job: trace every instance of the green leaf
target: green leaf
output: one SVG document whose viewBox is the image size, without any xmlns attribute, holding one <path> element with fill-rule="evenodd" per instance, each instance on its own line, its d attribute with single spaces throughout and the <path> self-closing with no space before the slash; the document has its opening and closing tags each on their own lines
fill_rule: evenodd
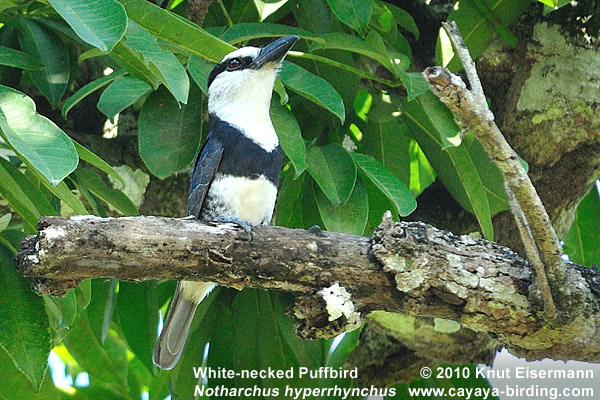
<svg viewBox="0 0 600 400">
<path fill-rule="evenodd" d="M 9 225 L 12 218 L 12 214 L 11 213 L 7 213 L 0 217 L 0 232 L 1 232 L 7 229 Z"/>
<path fill-rule="evenodd" d="M 189 78 L 184 68 L 174 54 L 169 51 L 162 48 L 158 45 L 156 38 L 142 27 L 133 21 L 129 21 L 125 38 L 125 45 L 143 55 L 144 61 L 149 69 L 170 91 L 177 101 L 186 104 L 188 99 L 189 89 Z"/>
<path fill-rule="evenodd" d="M 343 125 L 345 118 L 345 109 L 343 101 L 341 97 L 334 87 L 325 80 L 315 75 L 303 68 L 295 64 L 285 61 L 282 69 L 280 73 L 280 77 L 284 84 L 292 90 L 318 105 L 330 111 L 339 118 Z"/>
<path fill-rule="evenodd" d="M 316 35 L 306 30 L 290 26 L 271 23 L 239 23 L 229 28 L 221 37 L 222 40 L 232 44 L 236 44 L 258 38 L 276 38 L 289 35 L 297 35 L 304 39 L 313 41 L 323 43 L 323 39 Z"/>
<path fill-rule="evenodd" d="M 42 298 L 33 293 L 30 287 L 31 279 L 25 279 L 21 277 L 12 265 L 12 253 L 0 245 L 0 347 L 6 351 L 16 366 L 30 381 L 36 391 L 40 391 L 47 368 L 47 361 L 51 348 L 51 340 L 49 324 L 43 303 Z M 18 246 L 18 242 L 12 245 Z"/>
<path fill-rule="evenodd" d="M 78 161 L 78 156 L 72 141 L 63 131 L 50 120 L 36 112 L 33 100 L 24 94 L 11 88 L 0 85 L 0 128 L 3 132 L 2 136 L 27 164 L 38 171 L 50 181 L 52 185 L 56 185 L 77 167 Z"/>
<path fill-rule="evenodd" d="M 80 159 L 86 162 L 104 172 L 118 180 L 121 184 L 125 185 L 125 181 L 123 179 L 116 170 L 105 161 L 89 150 L 80 144 L 75 141 L 73 141 L 74 144 Z"/>
<path fill-rule="evenodd" d="M 43 380 L 41 390 L 35 390 L 29 380 L 15 365 L 13 361 L 5 350 L 0 347 L 0 387 L 3 387 L 0 396 L 0 400 L 61 400 L 61 395 L 49 377 Z"/>
<path fill-rule="evenodd" d="M 385 5 L 390 11 L 393 15 L 398 25 L 406 29 L 413 34 L 416 40 L 418 40 L 420 35 L 419 30 L 412 16 L 406 11 L 390 3 L 385 3 Z"/>
<path fill-rule="evenodd" d="M 485 188 L 492 216 L 497 214 L 502 211 L 509 210 L 510 206 L 507 199 L 503 176 L 495 163 L 491 159 L 481 143 L 472 133 L 468 133 L 463 140 L 463 144 L 466 148 L 477 169 Z"/>
<path fill-rule="evenodd" d="M 89 191 L 115 208 L 125 216 L 135 216 L 139 215 L 137 209 L 130 199 L 120 190 L 108 187 L 97 173 L 83 168 L 78 168 L 73 174 L 73 178 L 75 179 L 85 186 Z"/>
<path fill-rule="evenodd" d="M 8 66 L 22 69 L 27 70 L 38 70 L 44 68 L 44 65 L 34 58 L 30 56 L 26 53 L 4 46 L 0 46 L 0 65 L 4 65 Z"/>
<path fill-rule="evenodd" d="M 100 343 L 104 343 L 108 334 L 113 315 L 114 308 L 116 303 L 116 293 L 117 279 L 92 279 L 92 297 L 90 303 L 87 308 L 88 320 L 91 330 L 96 338 Z"/>
<path fill-rule="evenodd" d="M 207 32 L 189 21 L 169 11 L 163 9 L 145 0 L 118 0 L 124 5 L 130 19 L 135 21 L 157 37 L 190 52 L 201 56 L 209 61 L 218 62 L 226 54 L 236 49 L 229 44 L 211 35 Z"/>
<path fill-rule="evenodd" d="M 357 179 L 352 192 L 346 203 L 339 205 L 333 205 L 322 191 L 318 187 L 314 188 L 315 196 L 321 217 L 327 230 L 358 235 L 362 235 L 368 220 L 369 206 L 367 193 L 361 179 Z"/>
<path fill-rule="evenodd" d="M 366 33 L 366 29 L 370 19 L 373 8 L 373 4 L 372 0 L 349 0 L 345 1 L 341 0 L 327 0 L 333 12 L 338 18 L 342 22 L 357 31 L 360 35 L 364 37 Z"/>
<path fill-rule="evenodd" d="M 409 154 L 410 140 L 407 136 L 407 127 L 398 123 L 395 119 L 379 123 L 374 121 L 372 114 L 375 110 L 372 108 L 369 114 L 368 122 L 363 136 L 362 145 L 362 152 L 369 155 L 379 161 L 385 167 L 401 180 L 406 186 L 410 185 L 411 172 L 410 163 L 411 162 Z"/>
<path fill-rule="evenodd" d="M 429 91 L 420 96 L 416 104 L 412 104 L 411 110 L 414 112 L 418 111 L 419 118 L 425 118 L 430 122 L 441 137 L 442 141 L 442 150 L 450 147 L 459 146 L 461 142 L 460 133 L 460 129 L 457 125 L 451 112 L 434 94 Z M 419 105 L 422 110 L 419 110 Z"/>
<path fill-rule="evenodd" d="M 112 82 L 116 79 L 125 74 L 126 72 L 125 70 L 121 70 L 112 73 L 108 75 L 88 83 L 82 87 L 75 93 L 66 101 L 62 108 L 62 116 L 66 119 L 69 111 L 82 100 L 89 95 Z"/>
<path fill-rule="evenodd" d="M 308 171 L 333 205 L 340 205 L 345 204 L 352 192 L 356 181 L 356 167 L 350 154 L 340 145 L 336 143 L 332 143 L 321 147 L 312 146 L 307 150 Z"/>
<path fill-rule="evenodd" d="M 109 383 L 119 386 L 126 386 L 126 369 L 122 369 L 119 364 L 118 359 L 112 358 L 107 350 L 98 340 L 92 330 L 85 310 L 80 309 L 75 320 L 68 334 L 63 340 L 63 342 L 74 359 L 89 373 L 91 378 L 96 378 L 102 382 Z"/>
<path fill-rule="evenodd" d="M 206 61 L 198 55 L 192 54 L 189 59 L 188 64 L 188 71 L 190 75 L 194 81 L 202 91 L 206 95 L 208 95 L 208 91 L 207 87 L 208 83 L 208 77 L 211 71 L 215 65 Z"/>
<path fill-rule="evenodd" d="M 127 17 L 124 7 L 115 0 L 92 1 L 84 0 L 48 0 L 50 3 L 81 39 L 106 53 L 111 51 L 118 41 L 119 42 L 125 33 L 127 26 Z"/>
<path fill-rule="evenodd" d="M 157 337 L 159 317 L 159 309 L 156 288 L 157 284 L 156 281 L 148 281 L 139 283 L 120 282 L 117 300 L 117 307 L 120 317 L 120 325 L 129 346 L 150 372 L 155 369 L 152 361 L 152 356 L 153 350 Z"/>
<path fill-rule="evenodd" d="M 132 76 L 122 76 L 110 84 L 101 95 L 96 107 L 111 120 L 119 113 L 129 106 L 133 104 L 152 90 L 152 87 L 142 80 Z"/>
<path fill-rule="evenodd" d="M 286 107 L 281 105 L 273 99 L 271 103 L 270 113 L 272 121 L 279 138 L 281 146 L 284 152 L 293 163 L 295 170 L 295 177 L 299 176 L 308 166 L 306 160 L 306 147 L 301 132 L 299 124 L 290 110 Z"/>
<path fill-rule="evenodd" d="M 410 191 L 402 181 L 376 160 L 366 154 L 356 153 L 352 153 L 352 156 L 357 165 L 369 180 L 379 188 L 394 205 L 398 213 L 402 216 L 407 216 L 415 210 L 417 205 L 414 197 Z"/>
<path fill-rule="evenodd" d="M 91 279 L 88 278 L 83 280 L 76 289 L 77 297 L 79 302 L 83 308 L 87 308 L 90 303 L 91 299 L 91 289 L 92 291 L 91 283 Z"/>
<path fill-rule="evenodd" d="M 475 59 L 485 50 L 498 33 L 507 38 L 513 34 L 505 28 L 517 21 L 530 4 L 532 0 L 514 1 L 515 0 L 463 0 L 457 8 L 448 15 L 447 20 L 456 22 L 461 32 L 463 38 L 473 59 Z M 447 65 L 450 70 L 457 71 L 462 67 L 457 55 L 455 55 Z M 481 8 L 476 5 L 477 1 L 480 1 L 489 11 L 487 16 L 483 13 Z M 440 56 L 441 44 L 438 38 L 438 47 L 436 53 L 438 60 L 441 64 Z"/>
<path fill-rule="evenodd" d="M 427 115 L 416 100 L 408 103 L 404 116 L 405 121 L 409 127 L 412 135 L 417 141 L 441 180 L 452 195 L 464 209 L 475 214 L 484 235 L 489 240 L 493 240 L 493 228 L 490 209 L 485 186 L 465 146 L 452 147 L 442 150 L 442 137 Z"/>
<path fill-rule="evenodd" d="M 331 30 L 332 22 L 332 13 L 330 8 L 325 0 L 296 0 L 297 7 L 292 8 L 294 16 L 300 27 L 317 34 L 323 34 L 328 32 Z"/>
<path fill-rule="evenodd" d="M 390 72 L 395 73 L 392 61 L 387 53 L 383 54 L 377 51 L 368 43 L 356 36 L 341 32 L 332 32 L 321 36 L 324 40 L 324 44 L 318 43 L 314 43 L 309 49 L 309 53 L 318 50 L 335 49 L 348 51 L 366 56 L 375 60 L 390 71 Z"/>
<path fill-rule="evenodd" d="M 159 87 L 160 83 L 158 76 L 152 71 L 141 53 L 129 47 L 123 42 L 119 42 L 114 48 L 110 55 L 120 66 L 130 74 L 142 80 L 151 86 L 155 90 Z"/>
<path fill-rule="evenodd" d="M 403 85 L 407 91 L 407 100 L 411 101 L 417 97 L 429 92 L 429 84 L 424 78 L 421 73 L 407 73 L 398 69 L 398 75 Z"/>
<path fill-rule="evenodd" d="M 62 40 L 56 33 L 45 27 L 30 19 L 22 18 L 21 23 L 22 28 L 20 38 L 21 49 L 46 67 L 40 70 L 31 70 L 29 72 L 36 86 L 47 99 L 53 107 L 57 106 L 65 92 L 69 79 L 70 72 L 68 51 L 66 46 Z"/>
<path fill-rule="evenodd" d="M 40 180 L 45 186 L 61 200 L 65 202 L 76 214 L 83 215 L 89 214 L 87 210 L 81 201 L 71 190 L 64 182 L 60 182 L 58 185 L 54 186 L 50 185 L 46 180 Z"/>
<path fill-rule="evenodd" d="M 177 102 L 162 89 L 152 93 L 146 101 L 140 113 L 138 125 L 139 152 L 149 170 L 156 176 L 163 179 L 172 174 L 186 170 L 197 154 L 202 134 L 202 104 L 200 91 L 193 85 L 189 103 L 180 107 Z"/>
<path fill-rule="evenodd" d="M 20 216 L 28 227 L 28 232 L 35 233 L 35 228 L 38 220 L 41 215 L 57 215 L 56 211 L 45 196 L 35 184 L 33 183 L 12 164 L 4 158 L 0 157 L 0 193 L 5 200 L 7 200 L 12 207 Z"/>
<path fill-rule="evenodd" d="M 302 200 L 304 187 L 307 174 L 302 174 L 296 179 L 292 169 L 284 173 L 276 205 L 276 210 L 273 225 L 282 226 L 293 228 L 304 228 L 302 213 Z"/>
<path fill-rule="evenodd" d="M 600 267 L 600 197 L 598 185 L 594 185 L 589 193 L 583 199 L 578 206 L 573 223 L 565 238 L 565 251 L 568 253 L 570 261 L 583 265 L 592 266 L 593 263 Z"/>
</svg>

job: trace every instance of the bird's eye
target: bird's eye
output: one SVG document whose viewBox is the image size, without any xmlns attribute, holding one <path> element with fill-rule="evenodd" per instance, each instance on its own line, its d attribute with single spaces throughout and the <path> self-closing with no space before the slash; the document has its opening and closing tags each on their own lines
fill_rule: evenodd
<svg viewBox="0 0 600 400">
<path fill-rule="evenodd" d="M 227 65 L 229 70 L 235 70 L 239 69 L 242 65 L 242 61 L 238 58 L 232 58 L 232 59 L 228 61 Z"/>
</svg>

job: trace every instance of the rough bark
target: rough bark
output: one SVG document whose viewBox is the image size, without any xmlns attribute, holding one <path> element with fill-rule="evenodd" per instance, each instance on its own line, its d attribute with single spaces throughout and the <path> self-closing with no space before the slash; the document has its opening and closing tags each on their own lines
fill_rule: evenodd
<svg viewBox="0 0 600 400">
<path fill-rule="evenodd" d="M 600 275 L 598 271 L 569 264 L 568 271 L 574 282 L 579 282 L 571 295 L 578 300 L 567 324 L 555 329 L 539 320 L 537 311 L 541 310 L 541 299 L 528 264 L 511 250 L 492 242 L 454 235 L 422 223 L 396 223 L 387 217 L 371 238 L 330 232 L 314 232 L 277 227 L 256 227 L 253 242 L 246 241 L 246 234 L 230 224 L 204 225 L 193 220 L 150 217 L 124 218 L 46 217 L 39 222 L 39 235 L 25 239 L 15 261 L 22 275 L 64 280 L 101 277 L 116 277 L 129 280 L 160 279 L 196 279 L 209 280 L 234 288 L 252 287 L 292 292 L 300 296 L 294 310 L 295 316 L 303 320 L 306 336 L 318 336 L 355 328 L 363 316 L 375 310 L 453 320 L 476 332 L 489 334 L 514 354 L 533 359 L 549 358 L 600 361 Z"/>
</svg>

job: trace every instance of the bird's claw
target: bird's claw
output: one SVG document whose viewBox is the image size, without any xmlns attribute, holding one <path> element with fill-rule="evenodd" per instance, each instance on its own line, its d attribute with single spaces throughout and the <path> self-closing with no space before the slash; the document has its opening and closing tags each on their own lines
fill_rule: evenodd
<svg viewBox="0 0 600 400">
<path fill-rule="evenodd" d="M 252 242 L 253 238 L 253 225 L 248 221 L 242 219 L 238 217 L 219 217 L 214 220 L 214 222 L 219 222 L 232 223 L 237 225 L 244 230 L 244 231 L 248 236 L 248 241 Z"/>
</svg>

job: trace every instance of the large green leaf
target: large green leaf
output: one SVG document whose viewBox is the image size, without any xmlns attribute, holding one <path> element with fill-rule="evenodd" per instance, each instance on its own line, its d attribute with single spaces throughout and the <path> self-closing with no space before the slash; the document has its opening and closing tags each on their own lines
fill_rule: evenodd
<svg viewBox="0 0 600 400">
<path fill-rule="evenodd" d="M 156 281 L 147 281 L 139 283 L 120 282 L 117 303 L 117 307 L 120 317 L 120 326 L 131 349 L 146 367 L 149 371 L 153 371 L 155 367 L 152 362 L 152 356 L 153 350 L 157 337 L 159 317 L 159 309 L 156 291 Z"/>
<path fill-rule="evenodd" d="M 110 119 L 113 119 L 115 115 L 119 113 L 129 106 L 133 104 L 143 96 L 151 91 L 152 87 L 142 80 L 132 76 L 122 76 L 110 84 L 101 95 L 97 105 L 97 108 Z"/>
<path fill-rule="evenodd" d="M 11 47 L 0 46 L 0 65 L 4 65 L 8 66 L 22 69 L 27 70 L 36 70 L 44 68 L 44 65 L 40 62 L 26 53 L 10 48 Z"/>
<path fill-rule="evenodd" d="M 359 153 L 352 153 L 353 158 L 357 165 L 367 178 L 384 193 L 389 200 L 393 203 L 396 210 L 401 216 L 406 216 L 413 212 L 417 206 L 416 201 L 413 195 L 404 183 L 376 160 L 368 155 Z"/>
<path fill-rule="evenodd" d="M 52 185 L 56 185 L 76 168 L 79 159 L 71 139 L 57 126 L 50 120 L 36 112 L 33 100 L 24 94 L 11 88 L 0 85 L 0 128 L 3 132 L 2 136 L 27 164 L 39 171 Z"/>
<path fill-rule="evenodd" d="M 317 50 L 334 49 L 344 50 L 363 55 L 373 59 L 377 61 L 391 72 L 395 73 L 392 61 L 387 54 L 382 54 L 374 49 L 370 44 L 359 38 L 353 35 L 341 32 L 332 32 L 321 36 L 325 43 L 315 43 L 310 47 L 309 51 L 312 52 Z"/>
<path fill-rule="evenodd" d="M 118 180 L 121 184 L 125 185 L 125 182 L 121 176 L 117 173 L 115 169 L 105 161 L 89 150 L 75 141 L 73 141 L 80 159 L 86 162 L 104 172 Z"/>
<path fill-rule="evenodd" d="M 472 133 L 468 133 L 462 141 L 475 165 L 485 187 L 492 216 L 497 214 L 502 211 L 509 210 L 510 208 L 506 194 L 504 178 L 498 167 L 491 159 L 481 143 Z"/>
<path fill-rule="evenodd" d="M 475 214 L 484 235 L 489 240 L 493 240 L 493 228 L 489 203 L 485 187 L 474 163 L 465 146 L 452 147 L 442 150 L 442 136 L 423 109 L 416 100 L 408 103 L 406 111 L 403 115 L 412 135 L 417 141 L 441 180 L 452 195 L 464 209 Z"/>
<path fill-rule="evenodd" d="M 420 33 L 412 15 L 406 11 L 390 3 L 386 2 L 385 6 L 389 9 L 393 16 L 397 24 L 401 26 L 406 29 L 414 35 L 415 39 L 419 40 Z"/>
<path fill-rule="evenodd" d="M 111 357 L 110 346 L 105 347 L 101 344 L 94 333 L 87 318 L 87 312 L 80 308 L 75 320 L 68 335 L 62 340 L 69 352 L 77 362 L 80 365 L 89 373 L 92 378 L 96 378 L 106 383 L 124 387 L 126 386 L 126 378 L 127 372 L 126 368 L 121 368 L 119 359 Z M 105 343 L 107 345 L 110 335 Z"/>
<path fill-rule="evenodd" d="M 269 23 L 239 23 L 228 29 L 221 37 L 222 40 L 234 44 L 258 38 L 275 38 L 290 35 L 297 35 L 304 39 L 322 43 L 324 41 L 319 36 L 305 30 L 291 26 Z"/>
<path fill-rule="evenodd" d="M 130 74 L 142 80 L 148 84 L 154 89 L 157 89 L 160 84 L 160 79 L 150 67 L 141 53 L 128 46 L 121 40 L 114 48 L 110 54 L 112 59 L 113 59 L 125 70 Z"/>
<path fill-rule="evenodd" d="M 410 147 L 410 140 L 407 136 L 407 127 L 398 123 L 395 119 L 379 123 L 374 120 L 369 112 L 369 119 L 363 136 L 362 145 L 362 152 L 371 156 L 379 161 L 385 167 L 401 180 L 408 187 L 410 184 L 411 162 L 409 153 Z"/>
<path fill-rule="evenodd" d="M 124 70 L 120 70 L 98 79 L 88 83 L 82 87 L 68 99 L 65 102 L 62 108 L 62 116 L 66 119 L 69 111 L 82 100 L 89 95 L 112 82 L 116 79 L 125 74 L 127 72 Z"/>
<path fill-rule="evenodd" d="M 578 206 L 575 217 L 570 229 L 565 238 L 565 251 L 569 256 L 569 260 L 576 263 L 589 266 L 593 263 L 600 267 L 600 198 L 598 185 L 594 185 L 589 193 L 583 199 Z"/>
<path fill-rule="evenodd" d="M 116 293 L 117 279 L 92 279 L 92 295 L 90 303 L 87 308 L 88 320 L 91 330 L 99 343 L 104 343 L 108 334 L 116 302 Z"/>
<path fill-rule="evenodd" d="M 294 175 L 298 176 L 307 168 L 306 155 L 306 147 L 301 132 L 300 127 L 294 116 L 288 108 L 279 104 L 274 99 L 271 103 L 270 115 L 274 126 L 279 138 L 281 146 L 284 152 L 292 162 L 296 171 Z"/>
<path fill-rule="evenodd" d="M 333 205 L 322 191 L 317 187 L 314 188 L 315 196 L 321 217 L 327 230 L 358 235 L 362 235 L 368 220 L 369 206 L 367 193 L 360 177 L 356 182 L 351 195 L 345 203 L 341 205 Z"/>
<path fill-rule="evenodd" d="M 35 390 L 28 379 L 16 366 L 6 351 L 0 347 L 0 388 L 0 400 L 61 400 L 61 395 L 50 378 L 48 377 L 42 382 L 42 386 L 40 391 Z"/>
<path fill-rule="evenodd" d="M 145 64 L 160 80 L 170 91 L 178 102 L 187 103 L 189 91 L 189 78 L 184 68 L 173 53 L 160 47 L 157 42 L 156 38 L 141 26 L 130 20 L 125 37 L 125 45 L 143 55 Z"/>
<path fill-rule="evenodd" d="M 202 91 L 206 95 L 208 95 L 208 77 L 215 64 L 208 62 L 199 56 L 194 54 L 192 54 L 189 59 L 188 64 L 188 71 L 190 75 L 194 81 Z"/>
<path fill-rule="evenodd" d="M 339 20 L 357 31 L 360 35 L 364 37 L 366 33 L 366 29 L 370 19 L 373 8 L 373 0 L 327 0 L 332 10 Z"/>
<path fill-rule="evenodd" d="M 302 216 L 302 198 L 307 174 L 303 174 L 296 178 L 294 173 L 291 169 L 284 173 L 276 205 L 276 210 L 273 225 L 282 226 L 293 228 L 305 228 Z"/>
<path fill-rule="evenodd" d="M 295 64 L 285 61 L 279 76 L 286 86 L 295 92 L 324 108 L 330 111 L 339 118 L 342 123 L 345 121 L 345 109 L 343 101 L 340 95 L 330 83 L 305 69 Z"/>
<path fill-rule="evenodd" d="M 12 264 L 12 254 L 4 247 L 0 245 L 0 347 L 4 349 L 17 367 L 31 382 L 36 391 L 40 390 L 47 368 L 47 361 L 51 348 L 51 338 L 49 325 L 42 298 L 33 293 L 30 288 L 31 280 L 22 278 L 14 268 Z M 12 244 L 17 247 L 18 242 Z"/>
<path fill-rule="evenodd" d="M 26 231 L 31 233 L 35 232 L 35 228 L 38 220 L 41 215 L 57 215 L 57 213 L 40 189 L 6 159 L 0 157 L 0 193 L 3 197 L 21 217 L 27 228 Z"/>
<path fill-rule="evenodd" d="M 135 21 L 157 37 L 175 45 L 190 52 L 201 56 L 211 61 L 215 62 L 219 61 L 224 55 L 236 49 L 229 44 L 215 37 L 196 25 L 185 19 L 169 11 L 163 9 L 145 0 L 118 0 L 124 5 L 130 19 Z"/>
<path fill-rule="evenodd" d="M 31 19 L 21 18 L 20 44 L 23 51 L 46 67 L 39 70 L 33 70 L 29 72 L 35 84 L 40 91 L 48 100 L 53 107 L 57 106 L 65 92 L 69 79 L 70 72 L 68 51 L 66 46 L 60 37 L 53 31 Z"/>
<path fill-rule="evenodd" d="M 125 33 L 127 26 L 127 16 L 123 6 L 115 0 L 92 1 L 84 0 L 48 0 L 65 21 L 71 26 L 78 36 L 86 42 L 96 47 L 106 53 L 111 51 L 118 41 L 119 42 Z"/>
<path fill-rule="evenodd" d="M 146 101 L 140 113 L 138 122 L 139 150 L 141 156 L 149 170 L 157 177 L 164 178 L 172 174 L 186 170 L 196 155 L 202 135 L 202 105 L 200 89 L 193 85 L 190 100 L 187 105 L 181 106 L 162 89 L 152 93 Z"/>
<path fill-rule="evenodd" d="M 461 141 L 460 134 L 460 129 L 457 125 L 451 112 L 433 93 L 426 91 L 414 104 L 411 103 L 413 113 L 419 105 L 423 109 L 422 113 L 419 109 L 419 115 L 427 118 L 441 136 L 442 142 L 442 149 L 460 145 Z"/>
<path fill-rule="evenodd" d="M 333 19 L 331 9 L 325 0 L 296 0 L 294 3 L 298 5 L 292 8 L 294 16 L 300 27 L 317 34 L 323 34 L 329 32 L 331 29 Z"/>
<path fill-rule="evenodd" d="M 355 184 L 356 178 L 356 167 L 350 154 L 340 145 L 336 143 L 332 143 L 321 147 L 312 146 L 307 150 L 308 171 L 333 205 L 342 205 L 347 201 L 351 194 Z"/>
<path fill-rule="evenodd" d="M 532 0 L 462 0 L 459 5 L 448 15 L 447 20 L 456 22 L 461 32 L 463 38 L 473 59 L 477 58 L 487 47 L 490 42 L 499 34 L 507 40 L 513 45 L 515 36 L 506 28 L 517 21 L 530 4 Z M 454 56 L 448 66 L 452 71 L 456 71 L 462 67 L 457 55 Z M 438 62 L 444 61 L 448 62 L 449 60 L 438 60 Z M 439 39 L 438 41 L 438 51 L 440 48 Z M 481 7 L 476 4 L 480 3 Z"/>
<path fill-rule="evenodd" d="M 83 184 L 86 189 L 115 208 L 125 216 L 135 216 L 139 215 L 137 209 L 130 199 L 120 190 L 111 188 L 105 184 L 100 175 L 90 170 L 82 168 L 78 168 L 74 173 L 73 178 Z"/>
</svg>

